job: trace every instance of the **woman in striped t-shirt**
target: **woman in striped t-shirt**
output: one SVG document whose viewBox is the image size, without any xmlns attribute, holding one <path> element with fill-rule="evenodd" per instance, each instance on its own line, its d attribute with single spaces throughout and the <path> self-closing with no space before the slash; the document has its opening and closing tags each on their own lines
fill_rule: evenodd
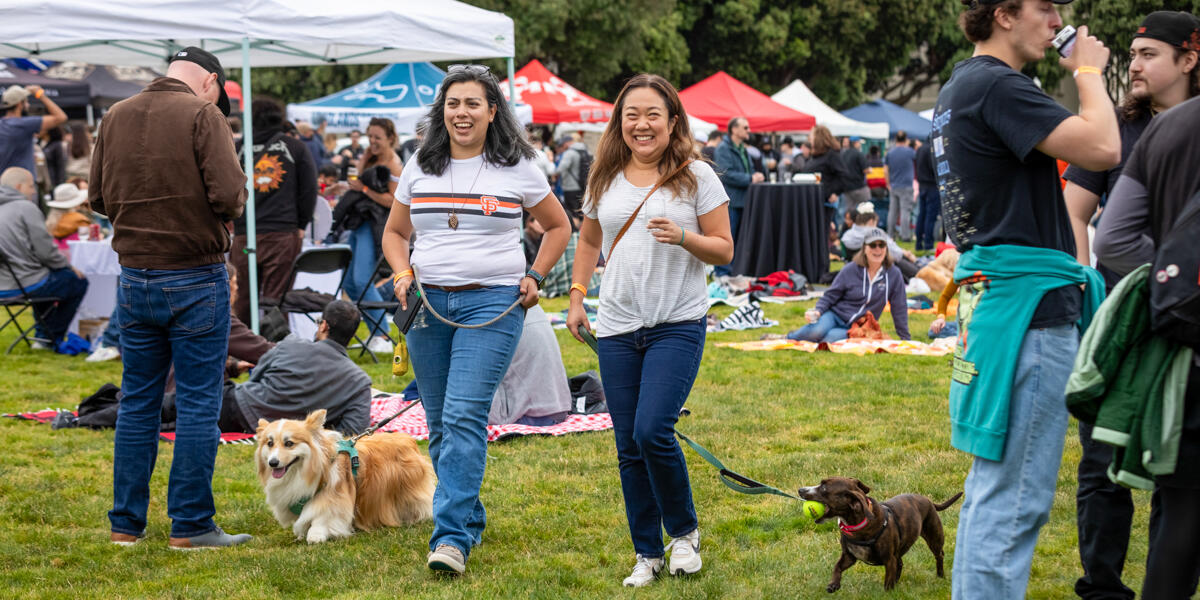
<svg viewBox="0 0 1200 600">
<path fill-rule="evenodd" d="M 527 308 L 537 303 L 539 283 L 564 251 L 571 230 L 566 215 L 534 161 L 534 152 L 489 70 L 479 65 L 452 65 L 428 116 L 429 127 L 422 145 L 403 170 L 383 238 L 383 251 L 395 273 L 396 295 L 403 304 L 409 288 L 419 276 L 428 306 L 415 318 L 407 337 L 416 379 L 424 404 L 430 435 L 429 451 L 439 481 L 433 507 L 435 524 L 426 565 L 431 569 L 461 575 L 472 547 L 480 543 L 487 515 L 479 498 L 486 456 L 486 426 L 492 398 L 512 359 L 523 327 L 525 310 L 512 310 L 515 301 Z M 527 209 L 546 230 L 533 266 L 527 270 L 520 237 L 522 211 Z M 447 320 L 465 327 L 451 326 L 429 312 L 429 306 Z M 417 234 L 411 258 L 408 240 Z"/>
</svg>

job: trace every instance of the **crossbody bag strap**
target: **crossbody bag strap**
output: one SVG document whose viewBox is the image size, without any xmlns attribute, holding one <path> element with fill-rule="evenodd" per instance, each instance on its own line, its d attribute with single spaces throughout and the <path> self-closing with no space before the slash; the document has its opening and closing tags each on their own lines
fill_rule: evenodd
<svg viewBox="0 0 1200 600">
<path fill-rule="evenodd" d="M 636 208 L 617 234 L 609 251 L 609 255 L 606 259 L 610 260 L 618 243 L 636 219 L 642 208 L 648 199 L 666 182 L 672 179 L 691 163 L 694 159 L 687 159 L 665 178 L 659 180 Z"/>
</svg>

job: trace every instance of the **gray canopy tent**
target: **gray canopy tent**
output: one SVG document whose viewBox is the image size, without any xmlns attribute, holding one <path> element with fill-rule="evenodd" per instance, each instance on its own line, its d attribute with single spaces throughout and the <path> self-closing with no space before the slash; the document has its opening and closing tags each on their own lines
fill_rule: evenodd
<svg viewBox="0 0 1200 600">
<path fill-rule="evenodd" d="M 451 0 L 392 0 L 386 3 L 370 0 L 225 0 L 221 2 L 191 0 L 0 0 L 0 56 L 83 62 L 108 65 L 137 65 L 164 70 L 167 59 L 184 46 L 200 46 L 217 55 L 226 69 L 242 68 L 244 137 L 251 140 L 251 67 L 461 60 L 480 58 L 507 58 L 510 82 L 513 74 L 514 22 L 507 16 Z M 247 178 L 247 252 L 255 253 L 255 227 L 254 188 Z M 258 332 L 257 268 L 250 260 L 251 327 Z M 254 172 L 251 144 L 244 145 L 244 167 L 247 173 Z"/>
</svg>

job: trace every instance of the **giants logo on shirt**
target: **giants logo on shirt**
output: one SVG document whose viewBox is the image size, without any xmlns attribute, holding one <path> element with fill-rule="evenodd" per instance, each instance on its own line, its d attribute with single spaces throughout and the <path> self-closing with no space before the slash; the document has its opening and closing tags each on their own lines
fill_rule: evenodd
<svg viewBox="0 0 1200 600">
<path fill-rule="evenodd" d="M 490 215 L 499 208 L 499 200 L 494 196 L 480 196 L 480 205 L 484 215 Z"/>
</svg>

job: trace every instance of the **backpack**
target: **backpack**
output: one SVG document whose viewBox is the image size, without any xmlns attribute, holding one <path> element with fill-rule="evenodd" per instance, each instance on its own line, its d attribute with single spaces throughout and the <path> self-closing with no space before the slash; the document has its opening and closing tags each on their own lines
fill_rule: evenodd
<svg viewBox="0 0 1200 600">
<path fill-rule="evenodd" d="M 579 154 L 579 159 L 576 174 L 581 189 L 586 189 L 588 179 L 593 160 L 593 156 L 584 148 L 571 149 Z"/>
<path fill-rule="evenodd" d="M 1189 346 L 1194 349 L 1200 349 L 1200 252 L 1196 251 L 1195 240 L 1200 239 L 1200 191 L 1185 204 L 1179 218 L 1158 245 L 1153 263 L 1150 290 L 1150 314 L 1152 331 L 1162 337 Z"/>
</svg>

